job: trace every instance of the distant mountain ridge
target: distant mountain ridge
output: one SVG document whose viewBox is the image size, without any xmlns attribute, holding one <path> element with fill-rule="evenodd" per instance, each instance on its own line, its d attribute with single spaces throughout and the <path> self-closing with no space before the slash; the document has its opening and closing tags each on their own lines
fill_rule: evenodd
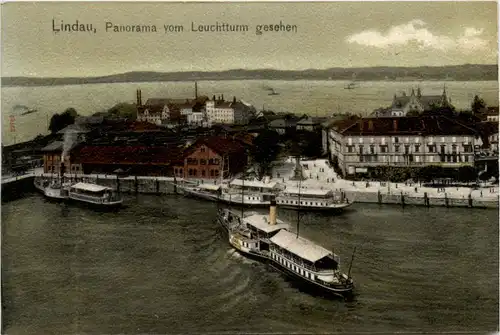
<svg viewBox="0 0 500 335">
<path fill-rule="evenodd" d="M 205 72 L 201 71 L 179 72 L 133 72 L 95 77 L 69 77 L 65 78 L 29 77 L 4 77 L 0 80 L 3 86 L 37 86 L 70 85 L 105 83 L 142 82 L 173 81 L 208 80 L 249 80 L 253 79 L 272 80 L 351 80 L 354 73 L 357 81 L 404 80 L 444 80 L 467 81 L 498 81 L 498 65 L 466 64 L 464 65 L 457 65 L 433 67 L 429 66 L 415 67 L 377 67 L 355 68 L 341 68 L 294 70 L 284 70 L 262 69 L 250 70 L 240 69 Z"/>
</svg>

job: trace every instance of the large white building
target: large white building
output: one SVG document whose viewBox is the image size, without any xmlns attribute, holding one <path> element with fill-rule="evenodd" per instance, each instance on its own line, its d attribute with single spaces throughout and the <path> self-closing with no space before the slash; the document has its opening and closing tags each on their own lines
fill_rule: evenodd
<svg viewBox="0 0 500 335">
<path fill-rule="evenodd" d="M 243 125 L 248 123 L 253 116 L 252 109 L 250 105 L 246 104 L 241 101 L 236 101 L 236 97 L 231 101 L 225 101 L 222 99 L 214 99 L 206 101 L 205 107 L 206 115 L 207 119 L 210 124 L 232 124 Z"/>
<path fill-rule="evenodd" d="M 338 164 L 344 175 L 351 175 L 357 173 L 365 173 L 377 166 L 395 166 L 418 167 L 428 165 L 440 165 L 444 167 L 457 167 L 474 164 L 474 148 L 482 144 L 476 130 L 444 116 L 435 116 L 431 117 L 395 117 L 373 118 L 352 118 L 331 123 L 323 132 L 323 150 L 329 154 L 333 162 Z"/>
</svg>

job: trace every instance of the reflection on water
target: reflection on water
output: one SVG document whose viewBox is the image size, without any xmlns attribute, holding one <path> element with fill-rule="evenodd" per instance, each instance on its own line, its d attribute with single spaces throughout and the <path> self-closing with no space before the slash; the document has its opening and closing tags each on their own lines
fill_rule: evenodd
<svg viewBox="0 0 500 335">
<path fill-rule="evenodd" d="M 249 260 L 234 252 L 220 233 L 216 221 L 215 204 L 177 197 L 139 196 L 126 199 L 130 206 L 117 213 L 99 213 L 83 208 L 45 202 L 38 194 L 27 198 L 2 205 L 2 271 L 5 332 L 10 334 L 33 333 L 136 333 L 307 332 L 311 333 L 359 331 L 370 332 L 419 331 L 445 332 L 460 331 L 492 331 L 498 328 L 498 215 L 496 211 L 435 208 L 405 208 L 371 205 L 353 205 L 353 209 L 337 216 L 306 214 L 301 222 L 300 233 L 342 256 L 343 269 L 348 268 L 353 247 L 357 247 L 352 273 L 357 285 L 354 301 L 328 300 L 301 292 L 280 274 L 261 263 Z M 279 210 L 280 217 L 295 222 L 296 212 Z"/>
</svg>

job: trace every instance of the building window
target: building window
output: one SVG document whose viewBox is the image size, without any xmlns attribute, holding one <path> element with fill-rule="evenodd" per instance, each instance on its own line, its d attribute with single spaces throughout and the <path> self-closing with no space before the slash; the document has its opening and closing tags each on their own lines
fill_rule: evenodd
<svg viewBox="0 0 500 335">
<path fill-rule="evenodd" d="M 436 147 L 434 146 L 436 145 L 428 145 L 428 151 L 431 153 L 435 152 Z"/>
<path fill-rule="evenodd" d="M 370 154 L 375 154 L 375 149 L 374 145 L 371 145 L 370 148 Z"/>
<path fill-rule="evenodd" d="M 382 153 L 386 153 L 387 151 L 387 146 L 386 145 L 382 145 L 380 146 L 380 150 Z"/>
<path fill-rule="evenodd" d="M 456 154 L 457 150 L 457 145 L 453 144 L 452 147 L 452 153 L 455 154 Z"/>
<path fill-rule="evenodd" d="M 349 145 L 348 147 L 347 145 L 347 151 L 348 153 L 352 153 L 353 151 L 353 146 Z"/>
<path fill-rule="evenodd" d="M 395 152 L 399 152 L 399 145 L 395 145 L 394 148 L 394 150 Z"/>
<path fill-rule="evenodd" d="M 202 177 L 205 177 L 205 172 L 206 174 L 205 170 L 203 170 L 201 171 Z"/>
<path fill-rule="evenodd" d="M 463 148 L 464 148 L 464 152 L 469 153 L 473 151 L 472 149 L 472 145 L 464 145 Z"/>
<path fill-rule="evenodd" d="M 397 137 L 392 138 L 394 139 L 394 143 L 399 143 L 399 138 Z"/>
<path fill-rule="evenodd" d="M 200 159 L 200 165 L 206 165 L 206 160 L 204 159 Z"/>
<path fill-rule="evenodd" d="M 415 151 L 416 153 L 420 152 L 420 148 L 419 150 L 420 146 L 421 145 L 415 145 Z"/>
<path fill-rule="evenodd" d="M 219 175 L 219 170 L 215 170 L 215 177 L 218 177 Z"/>
<path fill-rule="evenodd" d="M 212 168 L 210 171 L 210 176 L 212 176 L 212 178 L 215 174 L 214 170 Z"/>
<path fill-rule="evenodd" d="M 445 154 L 445 145 L 441 145 L 440 148 L 441 154 Z"/>
<path fill-rule="evenodd" d="M 197 165 L 198 163 L 197 159 L 193 158 L 187 158 L 187 164 L 190 165 Z"/>
<path fill-rule="evenodd" d="M 363 154 L 363 147 L 361 144 L 359 147 L 359 154 Z"/>
</svg>

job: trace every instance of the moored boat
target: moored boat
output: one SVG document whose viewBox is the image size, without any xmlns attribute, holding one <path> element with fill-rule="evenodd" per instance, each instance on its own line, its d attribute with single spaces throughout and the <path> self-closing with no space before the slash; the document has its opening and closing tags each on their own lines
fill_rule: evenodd
<svg viewBox="0 0 500 335">
<path fill-rule="evenodd" d="M 123 202 L 122 196 L 116 193 L 113 189 L 108 187 L 95 184 L 79 182 L 71 186 L 68 193 L 68 199 L 72 200 L 77 202 L 84 203 L 97 207 L 102 208 L 115 208 L 121 206 Z"/>
<path fill-rule="evenodd" d="M 35 179 L 34 184 L 36 189 L 40 190 L 45 197 L 51 200 L 59 201 L 64 200 L 68 198 L 68 193 L 71 183 L 63 183 L 59 180 L 39 180 Z"/>
<path fill-rule="evenodd" d="M 352 205 L 352 201 L 349 201 L 342 192 L 335 193 L 331 190 L 325 189 L 295 188 L 288 188 L 288 187 L 279 193 L 276 199 L 278 205 L 284 208 L 305 210 L 310 211 L 340 211 Z"/>
</svg>

